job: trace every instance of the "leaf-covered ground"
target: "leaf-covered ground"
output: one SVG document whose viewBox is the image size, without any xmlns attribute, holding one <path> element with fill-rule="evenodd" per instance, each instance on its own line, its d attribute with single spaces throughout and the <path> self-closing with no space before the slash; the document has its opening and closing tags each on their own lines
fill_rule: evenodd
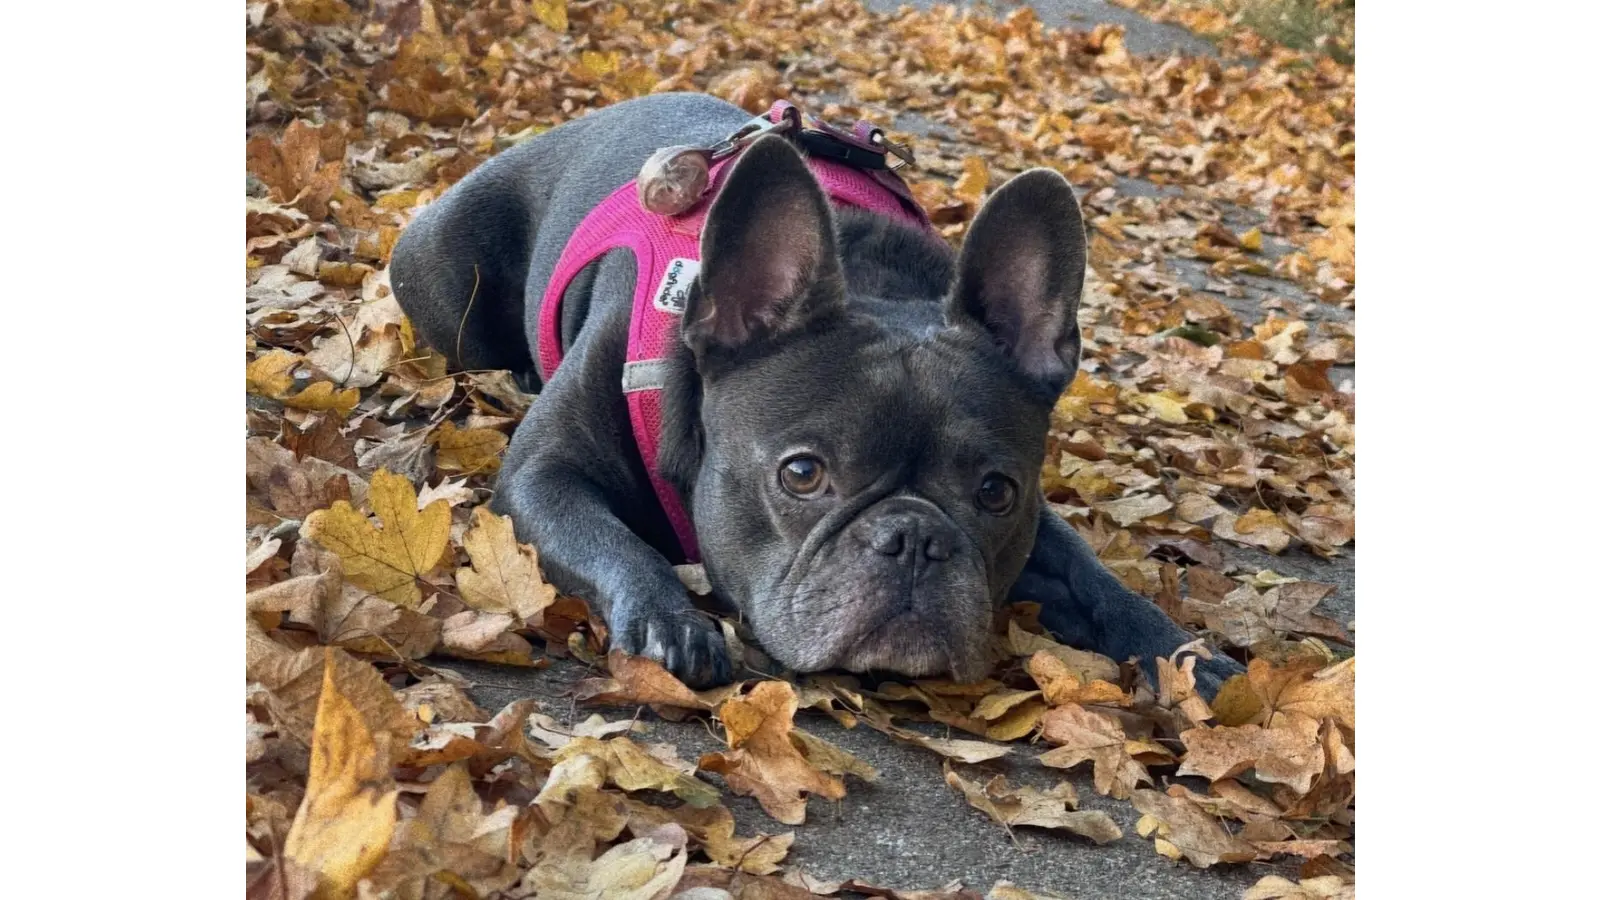
<svg viewBox="0 0 1600 900">
<path fill-rule="evenodd" d="M 1137 841 L 1181 866 L 1255 869 L 1251 898 L 1351 896 L 1354 882 L 1354 621 L 1328 603 L 1335 586 L 1278 575 L 1270 560 L 1349 557 L 1354 541 L 1354 73 L 1332 57 L 1289 50 L 1246 28 L 1242 6 L 1193 4 L 1186 25 L 1220 37 L 1220 58 L 1129 54 L 1120 29 L 1047 30 L 1027 8 L 1001 16 L 940 8 L 874 16 L 852 2 L 628 3 L 287 0 L 247 4 L 247 876 L 252 896 L 550 897 L 795 896 L 1039 897 L 1013 885 L 823 883 L 785 860 L 807 842 L 806 816 L 879 789 L 870 752 L 852 753 L 814 733 L 827 721 L 942 759 L 943 786 L 976 810 L 966 828 L 1048 831 L 1083 847 Z M 504 372 L 454 372 L 418 341 L 388 291 L 386 259 L 408 218 L 489 155 L 596 106 L 658 90 L 708 90 L 756 110 L 783 95 L 841 121 L 861 115 L 891 126 L 918 151 L 913 190 L 954 242 L 987 191 L 1028 166 L 1053 165 L 1079 188 L 1092 230 L 1083 371 L 1058 407 L 1044 489 L 1120 578 L 1251 665 L 1212 705 L 1193 695 L 1188 674 L 1167 664 L 1153 686 L 1126 665 L 1056 644 L 1018 606 L 996 640 L 996 671 L 983 683 L 865 681 L 841 674 L 786 679 L 730 621 L 724 633 L 746 668 L 738 685 L 695 694 L 648 661 L 605 655 L 604 625 L 542 582 L 536 553 L 484 508 L 508 435 L 532 402 Z M 546 665 L 591 667 L 560 704 L 518 697 L 499 709 L 480 709 L 458 667 Z M 702 718 L 722 747 L 694 758 L 658 739 L 660 719 Z M 1023 757 L 1065 774 L 1044 788 L 1006 779 L 1007 766 Z M 1136 809 L 1131 834 L 1081 791 Z M 765 825 L 747 834 L 729 808 L 757 802 Z"/>
</svg>

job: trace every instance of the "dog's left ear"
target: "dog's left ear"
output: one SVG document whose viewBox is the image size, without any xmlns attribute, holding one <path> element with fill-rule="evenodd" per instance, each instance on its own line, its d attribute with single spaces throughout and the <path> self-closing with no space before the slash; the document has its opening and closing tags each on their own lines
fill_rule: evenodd
<svg viewBox="0 0 1600 900">
<path fill-rule="evenodd" d="M 735 163 L 706 218 L 700 241 L 702 267 L 683 319 L 683 338 L 698 357 L 713 349 L 730 350 L 802 328 L 811 321 L 844 308 L 844 279 L 836 245 L 834 224 L 828 200 L 798 151 L 782 136 L 770 135 L 757 140 Z"/>
<path fill-rule="evenodd" d="M 1068 181 L 1054 169 L 1036 168 L 1016 176 L 993 194 L 977 215 L 960 254 L 954 291 L 947 303 L 946 316 L 953 324 L 972 320 L 985 327 L 1023 372 L 1056 394 L 1065 389 L 1077 371 L 1081 341 L 1077 313 L 1085 272 L 1086 242 L 1081 212 Z"/>
</svg>

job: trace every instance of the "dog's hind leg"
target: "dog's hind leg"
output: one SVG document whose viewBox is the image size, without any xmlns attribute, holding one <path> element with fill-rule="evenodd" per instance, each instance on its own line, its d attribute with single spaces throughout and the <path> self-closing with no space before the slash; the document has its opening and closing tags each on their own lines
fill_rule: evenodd
<svg viewBox="0 0 1600 900">
<path fill-rule="evenodd" d="M 526 279 L 535 218 L 525 194 L 511 180 L 516 170 L 490 161 L 425 210 L 406 228 L 393 253 L 390 279 L 397 298 L 424 342 L 446 356 L 453 369 L 506 369 L 536 384 L 524 323 Z"/>
</svg>

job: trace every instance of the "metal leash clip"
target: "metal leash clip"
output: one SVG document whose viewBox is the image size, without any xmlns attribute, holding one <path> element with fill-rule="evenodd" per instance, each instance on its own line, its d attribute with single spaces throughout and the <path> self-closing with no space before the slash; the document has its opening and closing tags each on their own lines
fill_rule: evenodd
<svg viewBox="0 0 1600 900">
<path fill-rule="evenodd" d="M 776 123 L 765 116 L 753 118 L 727 137 L 708 147 L 680 145 L 663 148 L 652 154 L 642 166 L 637 181 L 637 191 L 641 207 L 652 213 L 665 216 L 677 216 L 694 207 L 704 195 L 709 186 L 710 177 L 709 170 L 713 162 L 738 153 L 768 133 L 788 133 L 799 126 L 799 111 L 790 107 Z"/>
<path fill-rule="evenodd" d="M 885 149 L 889 155 L 894 156 L 900 162 L 887 166 L 892 171 L 897 171 L 901 168 L 908 166 L 915 167 L 916 161 L 911 147 L 888 139 L 880 129 L 874 129 L 871 140 Z"/>
<path fill-rule="evenodd" d="M 797 107 L 786 107 L 781 118 L 775 122 L 763 115 L 754 117 L 728 137 L 719 142 L 711 148 L 711 157 L 714 161 L 741 151 L 764 135 L 771 133 L 787 133 L 798 128 L 800 124 L 800 114 Z"/>
</svg>

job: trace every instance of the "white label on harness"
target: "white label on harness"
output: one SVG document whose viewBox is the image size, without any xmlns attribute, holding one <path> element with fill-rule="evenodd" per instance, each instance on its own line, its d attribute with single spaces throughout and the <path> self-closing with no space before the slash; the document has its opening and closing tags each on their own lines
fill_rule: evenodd
<svg viewBox="0 0 1600 900">
<path fill-rule="evenodd" d="M 700 262 L 694 259 L 682 258 L 673 258 L 668 264 L 663 277 L 654 295 L 653 304 L 656 309 L 680 316 L 684 313 L 690 288 L 700 269 Z"/>
</svg>

